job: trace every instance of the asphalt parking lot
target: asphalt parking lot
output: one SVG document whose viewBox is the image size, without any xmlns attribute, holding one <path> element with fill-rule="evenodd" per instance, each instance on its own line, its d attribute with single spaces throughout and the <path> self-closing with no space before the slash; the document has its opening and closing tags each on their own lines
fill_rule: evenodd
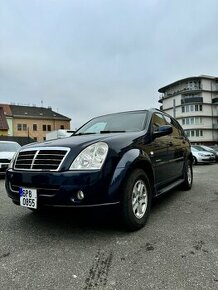
<svg viewBox="0 0 218 290">
<path fill-rule="evenodd" d="M 191 191 L 183 191 L 179 188 L 160 198 L 153 203 L 149 220 L 146 226 L 142 230 L 132 233 L 125 232 L 111 211 L 78 211 L 74 212 L 62 210 L 45 212 L 41 215 L 36 215 L 27 209 L 15 206 L 7 196 L 4 187 L 4 179 L 0 179 L 0 289 L 122 289 L 164 289 L 181 290 L 218 289 L 218 164 L 198 165 L 194 167 L 194 184 Z"/>
</svg>

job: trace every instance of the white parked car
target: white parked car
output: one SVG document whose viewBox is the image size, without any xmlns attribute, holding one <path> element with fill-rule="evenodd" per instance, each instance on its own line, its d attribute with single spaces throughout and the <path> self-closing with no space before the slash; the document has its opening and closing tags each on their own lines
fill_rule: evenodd
<svg viewBox="0 0 218 290">
<path fill-rule="evenodd" d="M 16 152 L 19 150 L 21 146 L 16 142 L 10 141 L 0 141 L 0 175 L 5 174 L 5 173 L 7 169 L 9 164 L 10 164 L 11 160 Z"/>
<path fill-rule="evenodd" d="M 215 162 L 215 155 L 212 153 L 208 151 L 206 151 L 202 148 L 197 149 L 193 146 L 191 146 L 191 149 L 193 157 L 193 164 L 202 163 L 206 163 Z"/>
<path fill-rule="evenodd" d="M 206 151 L 208 151 L 214 154 L 215 156 L 216 162 L 218 162 L 218 150 L 216 151 L 217 150 L 213 150 L 215 149 L 204 145 L 195 145 L 193 146 L 197 149 L 200 149 L 197 147 L 200 147 L 204 149 Z"/>
</svg>

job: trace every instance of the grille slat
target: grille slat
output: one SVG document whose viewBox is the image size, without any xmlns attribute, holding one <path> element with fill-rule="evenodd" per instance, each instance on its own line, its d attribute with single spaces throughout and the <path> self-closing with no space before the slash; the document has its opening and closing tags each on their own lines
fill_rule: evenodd
<svg viewBox="0 0 218 290">
<path fill-rule="evenodd" d="M 42 196 L 53 196 L 58 192 L 59 188 L 60 187 L 54 186 L 48 185 L 50 186 L 46 188 L 46 187 L 41 188 L 39 187 L 36 188 L 39 195 Z M 9 183 L 9 184 L 11 191 L 18 193 L 19 193 L 19 188 L 24 186 L 22 185 L 16 185 Z"/>
<path fill-rule="evenodd" d="M 0 159 L 0 162 L 3 163 L 10 163 L 11 160 L 9 159 Z"/>
<path fill-rule="evenodd" d="M 55 148 L 56 149 L 51 149 L 37 148 L 34 150 L 25 150 L 20 152 L 16 160 L 15 165 L 15 169 L 24 170 L 30 170 L 51 171 L 55 171 L 59 170 L 60 167 L 68 152 L 69 152 L 69 148 L 63 148 L 59 150 Z"/>
</svg>

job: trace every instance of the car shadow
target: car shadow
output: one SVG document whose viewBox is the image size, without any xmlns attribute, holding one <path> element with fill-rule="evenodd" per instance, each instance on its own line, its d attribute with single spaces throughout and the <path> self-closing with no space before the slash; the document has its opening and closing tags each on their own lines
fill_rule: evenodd
<svg viewBox="0 0 218 290">
<path fill-rule="evenodd" d="M 47 232 L 67 235 L 71 233 L 78 234 L 86 232 L 87 233 L 94 232 L 102 232 L 110 234 L 129 234 L 129 232 L 122 224 L 119 213 L 119 207 L 103 207 L 99 208 L 72 208 L 46 208 L 38 212 L 31 211 L 23 208 L 19 208 L 19 213 L 21 210 L 27 212 L 19 216 L 19 222 L 16 218 L 16 223 L 29 233 L 31 227 L 38 233 L 46 231 Z M 184 192 L 177 189 L 175 189 L 153 200 L 150 214 L 150 218 L 162 210 L 169 204 L 177 201 L 177 198 Z"/>
<path fill-rule="evenodd" d="M 116 208 L 112 209 L 102 208 L 79 208 L 81 209 L 69 208 L 48 208 L 42 210 L 39 212 L 35 212 L 29 211 L 28 213 L 21 216 L 20 221 L 23 225 L 24 228 L 30 224 L 30 223 L 40 231 L 40 228 L 44 230 L 48 230 L 50 232 L 75 232 L 79 233 L 82 232 L 99 231 L 114 232 L 125 232 L 120 221 L 118 219 L 118 213 Z"/>
</svg>

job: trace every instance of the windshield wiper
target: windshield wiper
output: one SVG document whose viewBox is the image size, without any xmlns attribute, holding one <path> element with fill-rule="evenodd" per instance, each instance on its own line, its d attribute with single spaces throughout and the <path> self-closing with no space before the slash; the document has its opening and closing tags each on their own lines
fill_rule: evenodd
<svg viewBox="0 0 218 290">
<path fill-rule="evenodd" d="M 118 131 L 114 130 L 107 130 L 103 131 L 100 131 L 101 134 L 108 133 L 124 133 L 127 131 L 123 130 L 116 130 Z"/>
<path fill-rule="evenodd" d="M 94 132 L 88 132 L 86 133 L 81 133 L 73 134 L 72 136 L 84 135 L 97 134 Z"/>
</svg>

